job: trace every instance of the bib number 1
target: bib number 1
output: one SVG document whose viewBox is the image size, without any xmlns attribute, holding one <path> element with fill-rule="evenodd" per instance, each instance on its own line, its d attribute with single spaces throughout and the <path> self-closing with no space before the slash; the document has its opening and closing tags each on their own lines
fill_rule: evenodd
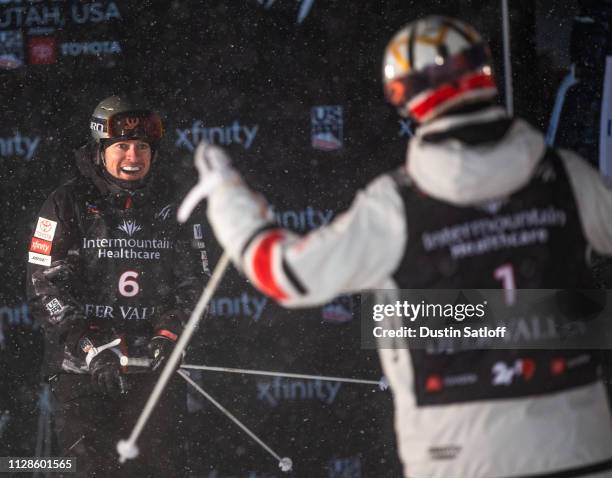
<svg viewBox="0 0 612 478">
<path fill-rule="evenodd" d="M 494 270 L 494 278 L 501 281 L 504 291 L 505 301 L 506 305 L 513 305 L 516 300 L 516 287 L 514 270 L 512 264 L 507 263 L 498 267 Z"/>
</svg>

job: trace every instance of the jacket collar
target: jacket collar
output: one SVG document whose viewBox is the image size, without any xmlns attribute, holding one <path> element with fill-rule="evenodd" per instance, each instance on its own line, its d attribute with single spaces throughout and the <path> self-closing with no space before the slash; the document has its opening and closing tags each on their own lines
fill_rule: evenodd
<svg viewBox="0 0 612 478">
<path fill-rule="evenodd" d="M 493 123 L 509 119 L 503 109 L 495 105 L 480 111 L 440 118 L 418 128 L 414 136 L 409 142 L 407 156 L 407 171 L 419 188 L 432 197 L 459 205 L 476 204 L 508 195 L 526 184 L 531 177 L 534 169 L 544 154 L 545 146 L 543 135 L 521 119 L 511 120 L 503 136 L 493 138 L 489 141 L 482 141 L 477 144 L 469 144 L 457 138 L 453 131 L 464 128 L 471 129 L 483 128 Z M 436 141 L 431 141 L 432 135 L 436 137 Z"/>
</svg>

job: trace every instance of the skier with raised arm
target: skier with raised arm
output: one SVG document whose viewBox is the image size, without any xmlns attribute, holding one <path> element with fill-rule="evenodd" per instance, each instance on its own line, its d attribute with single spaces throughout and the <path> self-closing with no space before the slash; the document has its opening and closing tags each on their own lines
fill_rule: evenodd
<svg viewBox="0 0 612 478">
<path fill-rule="evenodd" d="M 499 270 L 502 266 L 516 288 L 585 288 L 591 286 L 588 251 L 612 255 L 612 195 L 590 164 L 569 151 L 546 149 L 543 135 L 520 118 L 512 118 L 494 102 L 497 92 L 489 48 L 475 29 L 461 21 L 434 15 L 408 24 L 393 37 L 384 54 L 383 79 L 386 96 L 402 116 L 409 116 L 418 124 L 405 159 L 396 171 L 376 177 L 356 198 L 348 211 L 329 224 L 301 237 L 280 227 L 268 216 L 265 201 L 246 186 L 222 149 L 204 144 L 198 147 L 195 160 L 201 179 L 182 203 L 178 218 L 183 221 L 201 198 L 208 198 L 208 217 L 218 239 L 239 269 L 262 291 L 289 308 L 324 303 L 339 294 L 368 289 L 500 288 Z M 525 350 L 462 351 L 448 354 L 442 362 L 418 349 L 380 349 L 380 358 L 394 396 L 397 442 L 406 477 L 511 477 L 612 476 L 612 423 L 597 356 L 587 351 L 560 351 L 556 356 L 566 364 L 580 363 L 580 367 L 555 369 L 544 351 L 535 352 L 536 371 L 529 384 L 518 379 L 500 387 L 493 384 L 491 364 L 523 358 Z M 555 210 L 564 220 L 538 223 L 536 235 L 530 222 L 506 222 L 506 217 L 521 217 L 534 210 Z M 428 375 L 477 376 L 477 382 L 455 387 L 428 387 Z M 428 241 L 433 232 L 448 230 L 444 240 Z M 469 228 L 476 223 L 498 226 Z"/>
</svg>

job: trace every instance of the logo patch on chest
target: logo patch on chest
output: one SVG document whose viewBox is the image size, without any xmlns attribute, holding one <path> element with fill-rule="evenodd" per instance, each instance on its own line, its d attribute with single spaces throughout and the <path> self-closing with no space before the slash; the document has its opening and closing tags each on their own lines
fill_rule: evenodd
<svg viewBox="0 0 612 478">
<path fill-rule="evenodd" d="M 118 226 L 118 229 L 125 233 L 129 236 L 131 237 L 137 232 L 141 230 L 142 230 L 142 226 L 138 225 L 135 221 L 128 221 L 124 220 L 122 225 Z"/>
</svg>

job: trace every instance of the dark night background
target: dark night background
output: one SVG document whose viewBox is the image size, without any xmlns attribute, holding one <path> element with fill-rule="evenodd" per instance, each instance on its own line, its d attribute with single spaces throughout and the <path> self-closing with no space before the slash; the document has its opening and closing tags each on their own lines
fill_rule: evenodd
<svg viewBox="0 0 612 478">
<path fill-rule="evenodd" d="M 123 91 L 142 96 L 165 118 L 166 135 L 157 159 L 167 178 L 167 186 L 182 195 L 193 183 L 192 148 L 212 128 L 224 126 L 243 133 L 211 138 L 228 147 L 237 168 L 270 200 L 284 225 L 303 233 L 348 207 L 356 189 L 403 160 L 407 135 L 394 110 L 384 102 L 381 83 L 382 50 L 395 31 L 407 22 L 426 14 L 447 14 L 471 22 L 489 42 L 497 61 L 497 75 L 503 88 L 501 1 L 356 1 L 310 0 L 154 1 L 0 0 L 0 192 L 1 196 L 0 297 L 0 456 L 53 456 L 52 439 L 39 372 L 43 343 L 25 305 L 25 267 L 32 224 L 45 197 L 75 172 L 72 151 L 88 139 L 90 114 L 102 98 Z M 393 435 L 391 394 L 374 386 L 328 383 L 210 373 L 194 374 L 203 386 L 277 452 L 294 459 L 294 476 L 346 478 L 400 476 Z M 286 312 L 254 290 L 232 269 L 214 300 L 212 317 L 202 324 L 186 358 L 191 363 L 380 380 L 382 375 L 375 352 L 360 349 L 357 298 L 344 296 L 327 307 Z M 611 8 L 606 1 L 511 1 L 510 18 L 515 113 L 546 131 L 559 84 L 573 61 L 582 81 L 567 97 L 557 136 L 557 143 L 573 147 L 596 163 L 603 66 L 608 49 Z M 189 402 L 191 415 L 184 428 L 194 477 L 281 477 L 276 461 L 209 404 L 193 394 Z M 342 107 L 332 124 L 336 147 L 322 151 L 313 135 L 313 107 Z M 594 17 L 594 24 L 576 26 L 575 15 Z M 212 236 L 206 237 L 212 259 L 218 256 Z"/>
</svg>

